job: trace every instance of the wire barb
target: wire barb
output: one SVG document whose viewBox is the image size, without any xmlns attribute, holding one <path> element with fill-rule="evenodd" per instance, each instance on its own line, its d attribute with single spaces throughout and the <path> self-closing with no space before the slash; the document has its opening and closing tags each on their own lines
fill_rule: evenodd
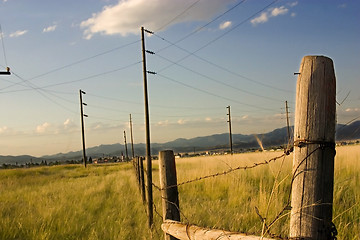
<svg viewBox="0 0 360 240">
<path fill-rule="evenodd" d="M 147 71 L 147 73 L 151 74 L 156 75 L 157 73 L 153 71 Z"/>
<path fill-rule="evenodd" d="M 145 32 L 149 34 L 153 34 L 155 33 L 149 30 L 145 29 L 144 30 Z"/>
<path fill-rule="evenodd" d="M 146 52 L 153 55 L 156 53 L 154 52 L 149 50 L 145 50 L 145 52 Z"/>
</svg>

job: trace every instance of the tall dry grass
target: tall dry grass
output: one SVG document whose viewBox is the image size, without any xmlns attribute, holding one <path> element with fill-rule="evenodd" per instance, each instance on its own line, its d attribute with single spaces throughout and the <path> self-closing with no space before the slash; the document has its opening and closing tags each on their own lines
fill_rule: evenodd
<svg viewBox="0 0 360 240">
<path fill-rule="evenodd" d="M 154 201 L 156 208 L 154 215 L 154 227 L 152 231 L 148 231 L 145 207 L 142 203 L 131 163 L 107 165 L 91 165 L 86 169 L 81 166 L 69 165 L 26 169 L 0 170 L 0 239 L 164 239 L 160 227 L 162 221 L 161 217 L 160 192 L 154 188 Z M 180 205 L 182 221 L 201 226 L 256 234 L 260 235 L 263 229 L 262 216 L 268 225 L 286 205 L 290 191 L 292 155 L 269 164 L 251 169 L 234 171 L 232 173 L 179 186 Z M 360 170 L 360 146 L 337 147 L 335 166 L 334 207 L 334 222 L 339 233 L 337 239 L 359 239 L 360 225 L 360 190 L 359 186 Z M 219 172 L 240 166 L 248 166 L 281 155 L 283 152 L 265 152 L 218 156 L 177 159 L 178 183 L 191 179 Z M 288 236 L 289 222 L 288 210 L 271 228 L 271 232 L 277 235 Z M 158 186 L 158 162 L 153 161 L 153 180 Z"/>
<path fill-rule="evenodd" d="M 292 155 L 265 166 L 260 166 L 254 169 L 241 170 L 225 175 L 179 186 L 180 204 L 182 215 L 182 221 L 202 226 L 249 233 L 260 235 L 263 230 L 263 218 L 267 224 L 277 219 L 269 231 L 275 235 L 288 236 L 289 226 L 289 210 L 284 211 L 280 218 L 275 218 L 286 205 L 288 201 L 290 190 L 292 159 Z M 337 147 L 337 152 L 335 162 L 334 205 L 333 211 L 334 221 L 338 231 L 338 239 L 360 239 L 360 198 L 360 188 L 358 187 L 360 174 L 360 146 L 351 146 Z M 282 152 L 258 152 L 232 155 L 203 157 L 183 159 L 177 159 L 178 182 L 181 182 L 219 172 L 240 166 L 250 166 L 255 162 L 261 162 L 279 156 Z"/>
<path fill-rule="evenodd" d="M 135 184 L 135 179 L 130 164 L 117 165 L 89 166 L 86 170 L 81 166 L 58 166 L 27 169 L 5 170 L 0 172 L 0 239 L 134 239 L 146 239 L 149 234 L 148 230 L 142 227 L 146 225 L 146 216 Z"/>
</svg>

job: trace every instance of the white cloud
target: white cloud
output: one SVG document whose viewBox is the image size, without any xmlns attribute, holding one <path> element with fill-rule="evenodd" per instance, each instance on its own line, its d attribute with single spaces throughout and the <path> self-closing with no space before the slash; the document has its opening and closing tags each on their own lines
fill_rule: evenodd
<svg viewBox="0 0 360 240">
<path fill-rule="evenodd" d="M 17 31 L 16 31 L 10 34 L 9 37 L 13 38 L 14 37 L 18 37 L 23 35 L 27 33 L 29 31 L 27 30 L 19 30 Z"/>
<path fill-rule="evenodd" d="M 49 26 L 43 29 L 43 32 L 52 32 L 56 30 L 57 25 L 51 25 L 53 26 Z"/>
<path fill-rule="evenodd" d="M 347 112 L 359 112 L 360 110 L 359 108 L 348 108 L 344 111 Z"/>
<path fill-rule="evenodd" d="M 182 125 L 186 123 L 186 121 L 185 120 L 181 119 L 176 122 L 180 125 Z"/>
<path fill-rule="evenodd" d="M 231 21 L 228 21 L 224 22 L 219 25 L 219 29 L 222 30 L 226 29 L 227 28 L 231 27 L 232 23 Z"/>
<path fill-rule="evenodd" d="M 160 126 L 168 126 L 169 125 L 169 121 L 167 120 L 163 121 L 156 122 L 158 123 L 155 125 Z"/>
<path fill-rule="evenodd" d="M 140 27 L 143 26 L 150 30 L 156 31 L 168 23 L 182 12 L 182 10 L 191 5 L 194 1 L 190 0 L 175 1 L 169 0 L 119 0 L 117 4 L 104 6 L 101 12 L 93 13 L 91 18 L 81 22 L 80 27 L 84 29 L 84 35 L 85 39 L 91 39 L 94 34 L 114 35 L 118 34 L 122 36 L 126 36 L 129 34 L 140 34 Z M 177 23 L 193 21 L 205 21 L 209 19 L 215 14 L 224 10 L 227 4 L 232 2 L 232 0 L 224 0 L 220 1 L 216 0 L 209 0 L 205 1 L 200 1 L 186 12 L 186 13 L 175 19 L 168 27 Z"/>
<path fill-rule="evenodd" d="M 6 133 L 8 131 L 8 127 L 6 126 L 2 126 L 4 127 L 0 127 L 0 134 Z"/>
<path fill-rule="evenodd" d="M 262 12 L 260 16 L 255 18 L 251 20 L 251 23 L 254 25 L 256 25 L 260 23 L 264 23 L 268 21 L 269 17 L 268 18 L 268 13 L 266 12 Z"/>
<path fill-rule="evenodd" d="M 276 8 L 275 8 L 271 10 L 271 16 L 275 17 L 279 15 L 283 15 L 287 13 L 288 11 L 288 9 L 283 6 L 280 7 Z"/>
<path fill-rule="evenodd" d="M 273 8 L 261 13 L 260 16 L 254 18 L 250 21 L 253 26 L 255 26 L 258 24 L 264 23 L 268 22 L 270 18 L 279 16 L 287 14 L 289 11 L 289 9 L 288 8 L 284 6 L 280 6 L 280 7 Z M 287 4 L 291 7 L 295 7 L 298 3 L 299 2 L 294 2 Z M 296 15 L 296 13 L 291 13 L 291 17 L 295 17 Z"/>
<path fill-rule="evenodd" d="M 64 129 L 68 131 L 72 131 L 77 130 L 77 126 L 74 122 L 74 121 L 68 118 L 68 120 L 67 118 L 63 124 L 63 129 Z"/>
<path fill-rule="evenodd" d="M 346 8 L 347 6 L 347 4 L 345 3 L 343 4 L 341 4 L 337 7 L 340 8 Z"/>
<path fill-rule="evenodd" d="M 51 125 L 47 122 L 46 122 L 42 124 L 37 126 L 36 128 L 36 132 L 39 133 L 45 133 L 50 126 Z"/>
<path fill-rule="evenodd" d="M 294 6 L 298 5 L 298 1 L 297 1 L 287 4 L 291 7 L 296 7 Z"/>
</svg>

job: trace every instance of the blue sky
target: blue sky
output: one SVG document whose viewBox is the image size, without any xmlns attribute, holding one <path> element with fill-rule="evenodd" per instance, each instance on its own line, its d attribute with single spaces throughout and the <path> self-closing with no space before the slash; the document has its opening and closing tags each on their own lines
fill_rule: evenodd
<svg viewBox="0 0 360 240">
<path fill-rule="evenodd" d="M 289 102 L 291 122 L 294 110 L 296 79 L 293 73 L 298 71 L 302 57 L 308 55 L 324 55 L 333 59 L 337 78 L 337 102 L 345 100 L 337 109 L 338 123 L 345 123 L 360 116 L 360 58 L 360 14 L 360 5 L 359 1 L 333 0 L 322 1 L 254 0 L 243 1 L 235 0 L 90 0 L 86 1 L 2 0 L 0 4 L 0 22 L 2 29 L 2 44 L 0 52 L 0 68 L 11 67 L 12 76 L 0 76 L 0 155 L 31 154 L 37 156 L 81 149 L 79 97 L 79 89 L 85 90 L 84 100 L 88 105 L 84 111 L 90 117 L 86 119 L 86 142 L 88 147 L 104 144 L 123 143 L 123 130 L 129 135 L 129 113 L 133 118 L 135 143 L 145 142 L 140 30 L 141 25 L 156 34 L 146 36 L 146 48 L 156 53 L 147 57 L 147 69 L 159 73 L 148 76 L 151 130 L 151 142 L 164 142 L 180 138 L 187 138 L 227 132 L 226 106 L 231 106 L 234 133 L 250 134 L 255 133 L 260 134 L 285 125 L 285 101 Z"/>
</svg>

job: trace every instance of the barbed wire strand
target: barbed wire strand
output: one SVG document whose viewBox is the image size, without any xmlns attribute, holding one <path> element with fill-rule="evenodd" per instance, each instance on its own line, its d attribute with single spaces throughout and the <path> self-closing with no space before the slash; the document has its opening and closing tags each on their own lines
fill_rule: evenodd
<svg viewBox="0 0 360 240">
<path fill-rule="evenodd" d="M 227 170 L 220 172 L 204 176 L 189 180 L 182 182 L 176 185 L 171 185 L 164 188 L 162 188 L 158 186 L 153 183 L 153 186 L 160 191 L 163 190 L 175 187 L 180 186 L 191 183 L 200 181 L 205 179 L 226 175 L 235 171 L 240 170 L 244 170 L 256 168 L 256 167 L 269 164 L 269 163 L 274 162 L 279 159 L 289 154 L 290 153 L 286 152 L 281 155 L 270 159 L 269 160 L 265 160 L 261 162 L 253 163 L 252 165 L 246 166 L 239 166 L 235 168 L 231 168 Z"/>
</svg>

